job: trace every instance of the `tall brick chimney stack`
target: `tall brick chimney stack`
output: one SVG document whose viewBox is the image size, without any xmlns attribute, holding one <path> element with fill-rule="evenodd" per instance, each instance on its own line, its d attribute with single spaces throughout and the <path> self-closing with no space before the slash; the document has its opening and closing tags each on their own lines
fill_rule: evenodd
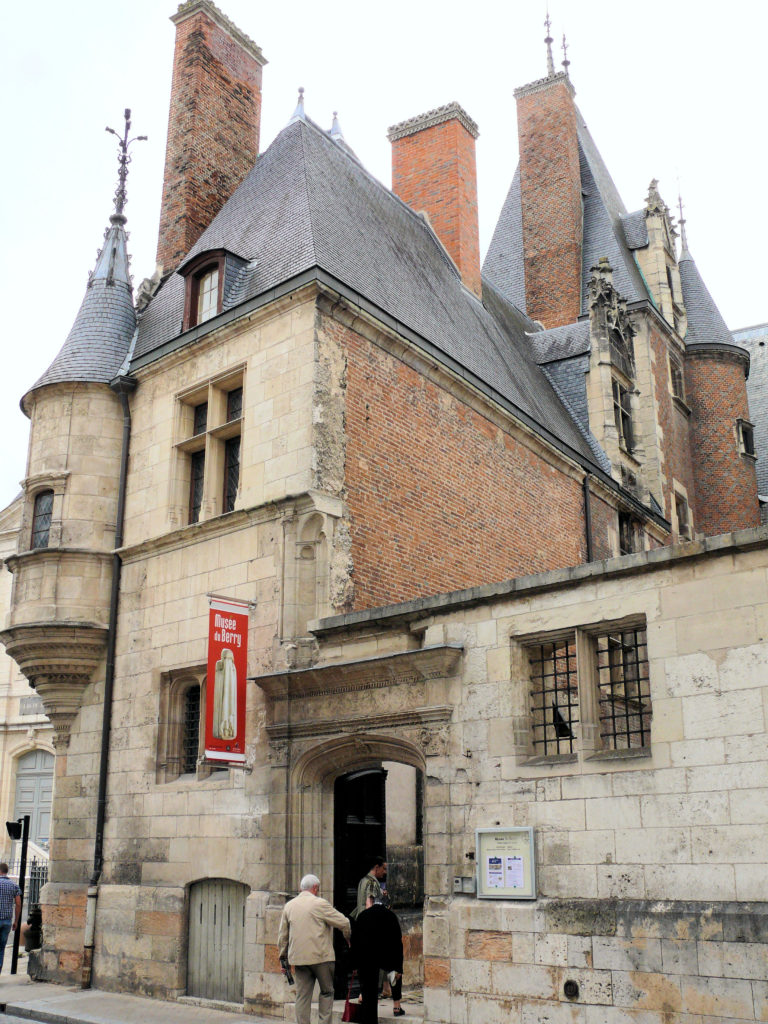
<svg viewBox="0 0 768 1024">
<path fill-rule="evenodd" d="M 392 145 L 392 190 L 416 212 L 426 211 L 435 232 L 458 267 L 464 284 L 478 296 L 482 293 L 480 266 L 475 141 L 479 133 L 476 124 L 457 103 L 451 103 L 393 126 L 387 132 Z"/>
<path fill-rule="evenodd" d="M 173 271 L 253 166 L 259 151 L 262 67 L 266 62 L 259 47 L 247 37 L 209 0 L 188 0 L 171 19 L 177 25 L 157 258 L 165 274 Z"/>
<path fill-rule="evenodd" d="M 582 295 L 582 247 L 583 219 L 577 129 L 577 113 L 573 98 L 574 90 L 566 74 L 553 72 L 545 78 L 515 90 L 518 123 L 523 246 L 527 314 L 549 328 L 575 322 L 581 313 Z"/>
</svg>

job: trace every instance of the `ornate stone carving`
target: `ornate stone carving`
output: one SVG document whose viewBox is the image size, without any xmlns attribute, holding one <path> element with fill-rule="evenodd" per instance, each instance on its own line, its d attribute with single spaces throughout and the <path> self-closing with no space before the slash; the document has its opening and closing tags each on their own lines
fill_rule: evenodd
<svg viewBox="0 0 768 1024">
<path fill-rule="evenodd" d="M 268 758 L 269 762 L 272 767 L 282 767 L 288 765 L 288 741 L 284 739 L 270 739 L 268 746 Z"/>
<path fill-rule="evenodd" d="M 424 752 L 425 756 L 444 756 L 447 752 L 449 736 L 449 729 L 447 725 L 442 725 L 438 726 L 423 726 L 420 731 L 419 738 L 419 742 Z"/>
<path fill-rule="evenodd" d="M 42 701 L 45 711 L 54 728 L 54 744 L 57 748 L 67 745 L 71 723 L 81 706 L 84 691 L 91 681 L 94 670 L 103 660 L 106 649 L 107 628 L 88 624 L 64 624 L 49 623 L 16 625 L 0 633 L 0 639 L 5 645 L 7 653 L 13 658 Z"/>
<path fill-rule="evenodd" d="M 626 301 L 613 286 L 613 270 L 607 258 L 601 257 L 597 265 L 591 268 L 592 276 L 589 283 L 589 298 L 592 334 L 597 340 L 601 352 L 628 378 L 634 379 L 635 373 L 633 340 L 636 333 L 636 329 L 628 313 Z"/>
</svg>

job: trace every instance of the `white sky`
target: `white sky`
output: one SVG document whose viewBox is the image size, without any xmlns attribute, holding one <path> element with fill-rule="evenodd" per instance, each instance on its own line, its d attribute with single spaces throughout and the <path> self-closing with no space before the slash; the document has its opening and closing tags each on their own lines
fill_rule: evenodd
<svg viewBox="0 0 768 1024">
<path fill-rule="evenodd" d="M 115 140 L 103 131 L 107 124 L 121 131 L 123 107 L 132 107 L 134 133 L 150 136 L 136 147 L 129 177 L 128 225 L 135 285 L 154 268 L 174 33 L 174 0 L 38 0 L 37 4 L 4 3 L 0 75 L 4 158 L 0 164 L 0 222 L 4 236 L 1 268 L 3 325 L 0 424 L 4 440 L 0 476 L 0 509 L 15 497 L 26 468 L 27 421 L 19 409 L 19 398 L 49 365 L 72 326 L 112 207 L 117 168 Z M 768 43 L 768 4 L 763 0 L 603 0 L 549 0 L 558 71 L 562 33 L 567 35 L 576 100 L 629 211 L 642 208 L 651 177 L 658 177 L 663 198 L 674 208 L 681 182 L 691 253 L 731 329 L 768 321 L 764 247 L 768 232 L 765 50 Z M 370 171 L 390 185 L 388 125 L 456 99 L 480 125 L 477 147 L 481 245 L 483 256 L 518 160 L 513 88 L 545 75 L 544 0 L 474 0 L 391 0 L 383 5 L 350 0 L 220 1 L 219 6 L 264 52 L 262 151 L 290 118 L 299 86 L 304 85 L 307 114 L 325 128 L 337 108 L 346 139 Z"/>
</svg>

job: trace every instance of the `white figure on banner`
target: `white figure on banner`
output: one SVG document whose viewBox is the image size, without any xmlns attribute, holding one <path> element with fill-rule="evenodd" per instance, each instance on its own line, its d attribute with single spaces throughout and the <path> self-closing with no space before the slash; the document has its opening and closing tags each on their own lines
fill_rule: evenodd
<svg viewBox="0 0 768 1024">
<path fill-rule="evenodd" d="M 230 741 L 235 738 L 237 730 L 237 673 L 233 653 L 229 648 L 223 648 L 215 667 L 214 693 L 213 736 L 218 739 Z"/>
</svg>

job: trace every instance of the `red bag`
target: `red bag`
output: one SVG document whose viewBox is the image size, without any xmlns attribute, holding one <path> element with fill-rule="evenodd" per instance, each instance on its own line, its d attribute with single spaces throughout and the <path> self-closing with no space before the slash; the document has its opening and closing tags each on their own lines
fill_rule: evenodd
<svg viewBox="0 0 768 1024">
<path fill-rule="evenodd" d="M 357 1002 L 352 1002 L 350 998 L 351 989 L 350 989 L 347 996 L 344 1011 L 342 1017 L 342 1022 L 355 1022 L 360 1020 L 361 1005 Z"/>
</svg>

